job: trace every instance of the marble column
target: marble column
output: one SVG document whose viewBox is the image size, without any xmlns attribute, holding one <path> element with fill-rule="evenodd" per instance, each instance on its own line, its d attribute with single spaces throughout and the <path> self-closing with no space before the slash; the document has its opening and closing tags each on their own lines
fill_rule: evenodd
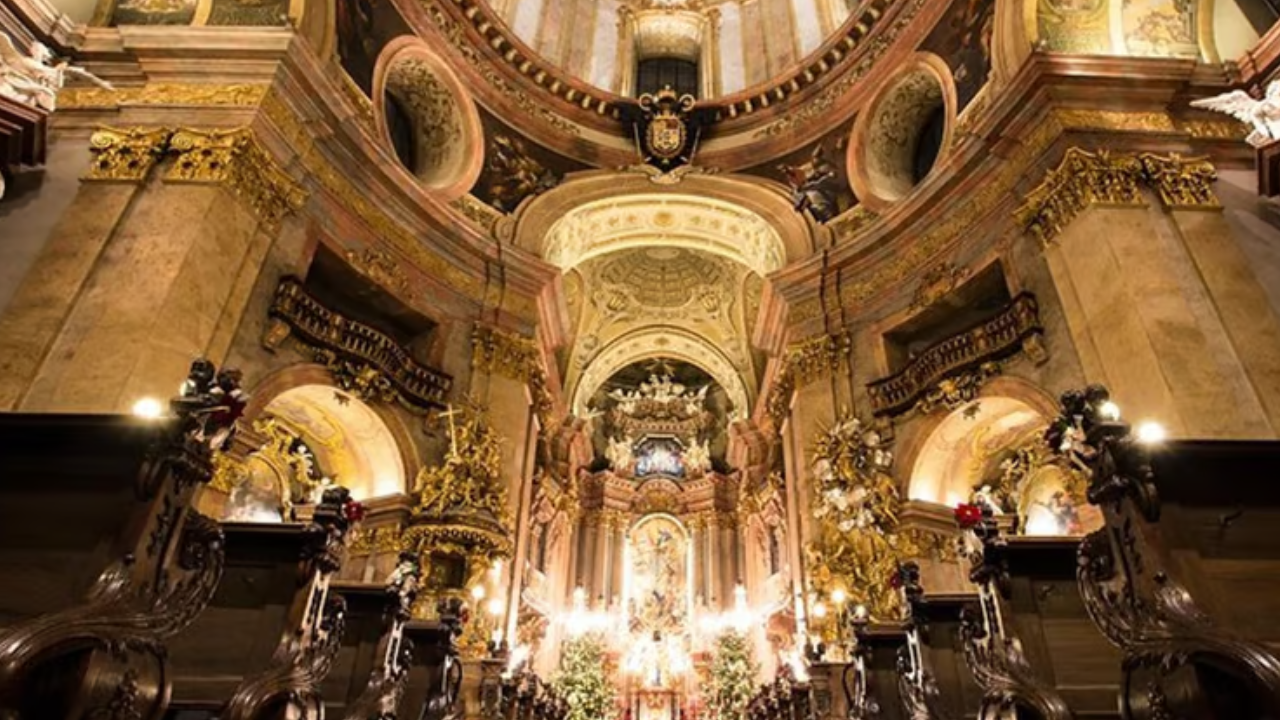
<svg viewBox="0 0 1280 720">
<path fill-rule="evenodd" d="M 696 603 L 699 598 L 705 603 L 708 599 L 705 578 L 705 561 L 706 553 L 703 540 L 704 533 L 702 520 L 696 516 L 689 521 L 691 545 L 691 550 L 694 554 L 693 590 Z"/>
<path fill-rule="evenodd" d="M 1174 437 L 1274 438 L 1274 432 L 1239 354 L 1235 350 L 1213 298 L 1170 217 L 1153 207 L 1094 207 L 1085 210 L 1045 252 L 1087 379 L 1107 384 L 1128 419 L 1138 421 L 1150 418 L 1162 422 Z"/>
<path fill-rule="evenodd" d="M 221 132 L 99 131 L 92 140 L 97 156 L 77 199 L 0 322 L 7 343 L 26 337 L 0 394 L 4 408 L 38 411 L 121 412 L 143 395 L 169 397 L 176 391 L 193 357 L 204 356 L 221 361 L 238 326 L 260 267 L 286 216 L 306 198 L 301 189 L 275 167 L 248 130 Z M 175 158 L 153 171 L 165 148 Z M 43 328 L 30 336 L 21 329 L 34 325 Z M 97 185 L 105 181 L 122 181 L 124 185 Z"/>
<path fill-rule="evenodd" d="M 707 606 L 713 610 L 719 610 L 724 599 L 719 585 L 721 568 L 722 563 L 719 527 L 719 522 L 713 511 L 707 517 L 705 534 L 707 539 Z"/>
</svg>

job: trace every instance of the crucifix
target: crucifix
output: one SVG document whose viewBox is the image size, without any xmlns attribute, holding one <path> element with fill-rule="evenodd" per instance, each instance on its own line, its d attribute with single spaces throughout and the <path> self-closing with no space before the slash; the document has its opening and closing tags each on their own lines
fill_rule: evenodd
<svg viewBox="0 0 1280 720">
<path fill-rule="evenodd" d="M 454 409 L 452 404 L 447 404 L 447 410 L 439 413 L 437 417 L 443 417 L 448 419 L 449 429 L 449 435 L 451 446 L 450 457 L 458 457 L 455 423 L 453 418 L 456 415 L 462 414 L 462 410 Z"/>
</svg>

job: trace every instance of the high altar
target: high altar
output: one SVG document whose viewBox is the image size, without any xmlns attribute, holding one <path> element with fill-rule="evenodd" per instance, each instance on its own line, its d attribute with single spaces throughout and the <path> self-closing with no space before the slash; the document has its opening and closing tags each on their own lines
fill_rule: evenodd
<svg viewBox="0 0 1280 720">
<path fill-rule="evenodd" d="M 771 658 L 769 631 L 787 632 L 789 617 L 785 521 L 773 487 L 743 488 L 740 473 L 724 471 L 725 432 L 731 408 L 722 389 L 690 365 L 663 362 L 663 367 L 631 368 L 640 379 L 627 387 L 625 375 L 593 397 L 592 444 L 597 460 L 579 473 L 579 496 L 559 498 L 578 507 L 577 526 L 571 534 L 557 526 L 553 492 L 544 493 L 545 505 L 534 512 L 543 522 L 532 527 L 535 567 L 526 598 L 538 604 L 538 589 L 562 578 L 573 578 L 575 607 L 562 622 L 551 624 L 544 652 L 563 638 L 589 629 L 601 631 L 619 671 L 614 681 L 633 720 L 667 720 L 697 706 L 699 684 L 704 682 L 710 642 L 736 610 L 740 614 L 749 603 L 772 621 L 745 628 L 761 659 Z M 738 513 L 743 498 L 752 498 L 754 514 Z"/>
</svg>

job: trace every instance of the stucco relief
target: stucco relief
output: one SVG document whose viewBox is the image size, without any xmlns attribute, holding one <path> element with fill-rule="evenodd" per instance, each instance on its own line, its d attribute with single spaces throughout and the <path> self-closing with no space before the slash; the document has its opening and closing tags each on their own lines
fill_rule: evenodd
<svg viewBox="0 0 1280 720">
<path fill-rule="evenodd" d="M 416 150 L 414 173 L 424 180 L 430 181 L 449 164 L 462 132 L 457 103 L 446 88 L 435 76 L 425 61 L 417 58 L 407 58 L 391 68 L 387 84 L 387 91 L 401 101 L 412 116 Z"/>
<path fill-rule="evenodd" d="M 784 245 L 776 230 L 761 216 L 738 205 L 708 198 L 669 194 L 644 194 L 588 203 L 575 209 L 557 221 L 548 232 L 544 256 L 550 262 L 564 269 L 571 268 L 588 259 L 618 250 L 657 245 L 666 245 L 704 251 L 734 260 L 763 275 L 783 267 Z"/>
</svg>

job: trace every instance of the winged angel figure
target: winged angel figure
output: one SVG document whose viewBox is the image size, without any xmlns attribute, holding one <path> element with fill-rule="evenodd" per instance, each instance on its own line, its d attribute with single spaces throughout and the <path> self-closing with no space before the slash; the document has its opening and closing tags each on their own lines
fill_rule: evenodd
<svg viewBox="0 0 1280 720">
<path fill-rule="evenodd" d="M 1280 80 L 1268 84 L 1263 100 L 1257 100 L 1241 89 L 1213 97 L 1197 100 L 1189 103 L 1194 107 L 1207 109 L 1229 114 L 1244 122 L 1252 124 L 1254 130 L 1246 137 L 1246 141 L 1255 147 L 1261 147 L 1280 139 Z"/>
<path fill-rule="evenodd" d="M 32 42 L 28 56 L 19 52 L 10 37 L 0 33 L 0 95 L 51 112 L 56 109 L 57 95 L 64 85 L 68 76 L 79 77 L 109 90 L 114 89 L 112 85 L 89 72 L 63 61 L 54 63 L 51 49 L 39 42 Z"/>
</svg>

